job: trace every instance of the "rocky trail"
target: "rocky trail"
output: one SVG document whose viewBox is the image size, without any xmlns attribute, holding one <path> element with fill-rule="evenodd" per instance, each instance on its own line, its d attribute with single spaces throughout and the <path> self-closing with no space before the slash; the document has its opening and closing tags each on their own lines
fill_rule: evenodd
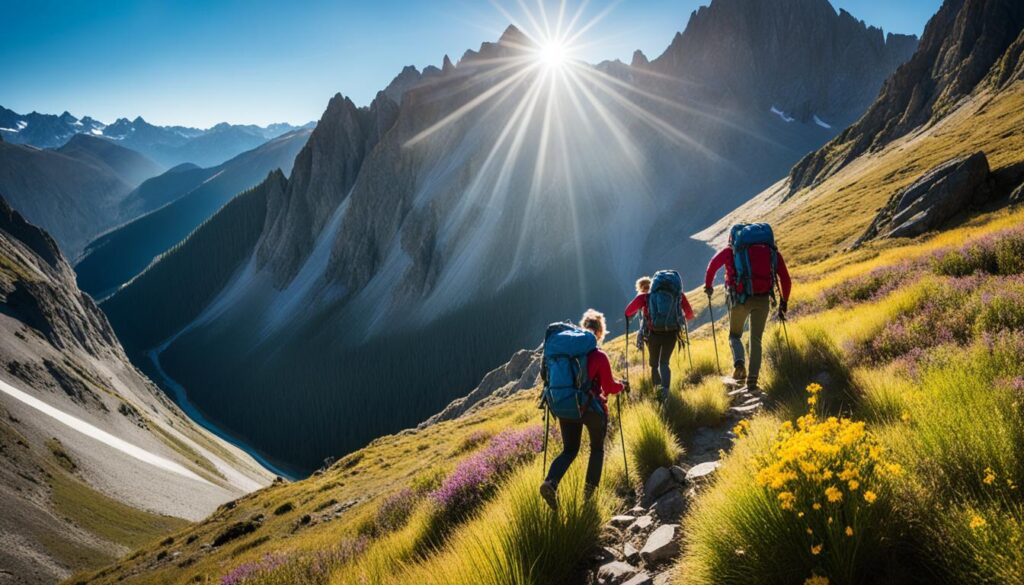
<svg viewBox="0 0 1024 585">
<path fill-rule="evenodd" d="M 644 481 L 642 490 L 634 507 L 611 518 L 603 529 L 600 542 L 588 559 L 585 582 L 589 585 L 666 585 L 673 582 L 673 562 L 682 551 L 682 534 L 680 520 L 695 498 L 710 482 L 718 468 L 723 453 L 730 450 L 736 437 L 733 427 L 740 421 L 749 418 L 764 408 L 766 397 L 760 393 L 753 393 L 728 380 L 723 380 L 731 402 L 726 418 L 717 426 L 698 428 L 685 442 L 685 453 L 675 466 L 658 468 Z"/>
</svg>

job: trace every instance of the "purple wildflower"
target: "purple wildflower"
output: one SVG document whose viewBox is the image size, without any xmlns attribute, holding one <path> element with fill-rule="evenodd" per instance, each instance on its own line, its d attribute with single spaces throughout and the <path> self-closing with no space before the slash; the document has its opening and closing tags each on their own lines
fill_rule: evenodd
<svg viewBox="0 0 1024 585">
<path fill-rule="evenodd" d="M 544 428 L 538 425 L 520 429 L 505 431 L 493 437 L 486 447 L 462 460 L 442 483 L 438 489 L 428 495 L 444 514 L 464 514 L 480 503 L 489 495 L 500 479 L 518 465 L 528 460 L 543 447 Z"/>
<path fill-rule="evenodd" d="M 221 585 L 242 585 L 257 577 L 263 576 L 287 563 L 289 558 L 285 556 L 276 554 L 268 553 L 259 560 L 247 562 L 236 567 L 221 579 Z"/>
</svg>

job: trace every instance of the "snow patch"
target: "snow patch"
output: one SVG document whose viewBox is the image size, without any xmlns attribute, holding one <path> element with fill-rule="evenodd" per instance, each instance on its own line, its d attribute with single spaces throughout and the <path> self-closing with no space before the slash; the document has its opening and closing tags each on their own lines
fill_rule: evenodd
<svg viewBox="0 0 1024 585">
<path fill-rule="evenodd" d="M 64 412 L 0 380 L 0 391 L 51 417 L 77 431 L 145 463 L 208 485 L 213 485 L 188 469 L 177 463 L 152 453 L 112 435 L 80 419 Z"/>
<path fill-rule="evenodd" d="M 785 122 L 790 123 L 794 121 L 795 119 L 789 116 L 784 112 L 780 110 L 775 106 L 773 105 L 770 110 L 770 112 L 776 115 Z"/>
<path fill-rule="evenodd" d="M 94 128 L 90 130 L 90 133 L 96 136 L 102 136 L 103 134 L 102 130 L 95 128 Z"/>
<path fill-rule="evenodd" d="M 816 114 L 813 118 L 814 122 L 819 126 L 826 129 L 830 129 L 833 127 L 832 126 L 825 122 L 819 117 Z"/>
<path fill-rule="evenodd" d="M 18 121 L 17 123 L 17 127 L 19 131 L 25 129 L 28 125 L 28 123 L 24 121 Z"/>
<path fill-rule="evenodd" d="M 13 128 L 0 128 L 0 131 L 4 131 L 9 132 L 16 133 L 19 131 Z"/>
</svg>

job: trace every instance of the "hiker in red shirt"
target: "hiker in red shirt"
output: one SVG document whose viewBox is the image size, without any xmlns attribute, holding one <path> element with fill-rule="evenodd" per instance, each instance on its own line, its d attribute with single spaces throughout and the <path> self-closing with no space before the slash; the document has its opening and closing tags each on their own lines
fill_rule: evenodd
<svg viewBox="0 0 1024 585">
<path fill-rule="evenodd" d="M 640 311 L 643 316 L 643 326 L 641 332 L 649 349 L 649 363 L 652 381 L 656 386 L 660 386 L 659 398 L 663 400 L 668 397 L 671 379 L 670 358 L 679 340 L 679 323 L 671 324 L 667 327 L 655 327 L 650 312 L 650 303 L 652 280 L 649 276 L 637 280 L 637 295 L 625 308 L 625 319 L 630 319 Z M 671 280 L 674 285 L 668 292 L 673 300 L 677 294 L 679 310 L 687 322 L 695 318 L 692 309 L 681 289 L 681 281 Z M 674 274 L 674 278 L 678 280 L 678 274 L 668 271 Z"/>
<path fill-rule="evenodd" d="M 580 420 L 558 419 L 563 447 L 562 452 L 553 460 L 546 478 L 540 488 L 541 495 L 551 508 L 557 510 L 557 486 L 578 454 L 584 427 L 588 430 L 590 450 L 585 482 L 585 496 L 590 498 L 599 484 L 603 468 L 604 446 L 608 422 L 607 396 L 629 389 L 613 377 L 608 356 L 598 346 L 587 354 L 587 372 L 591 393 L 598 398 L 602 409 L 588 409 Z M 583 316 L 579 326 L 592 332 L 600 344 L 607 329 L 604 314 L 590 308 Z"/>
<path fill-rule="evenodd" d="M 764 243 L 755 243 L 736 247 L 734 239 L 747 224 L 742 224 L 733 227 L 730 233 L 729 246 L 716 254 L 708 265 L 705 280 L 705 292 L 710 298 L 713 293 L 713 281 L 719 269 L 725 267 L 725 283 L 729 296 L 730 331 L 729 342 L 734 362 L 733 378 L 751 390 L 758 390 L 758 379 L 762 356 L 762 339 L 776 285 L 780 288 L 778 316 L 780 320 L 785 320 L 791 288 L 791 280 L 782 254 L 775 248 L 773 235 L 767 224 L 758 224 L 753 227 L 764 226 Z M 744 349 L 741 337 L 748 317 L 750 321 L 750 371 L 745 368 Z M 737 274 L 737 253 L 749 258 L 749 274 Z"/>
</svg>

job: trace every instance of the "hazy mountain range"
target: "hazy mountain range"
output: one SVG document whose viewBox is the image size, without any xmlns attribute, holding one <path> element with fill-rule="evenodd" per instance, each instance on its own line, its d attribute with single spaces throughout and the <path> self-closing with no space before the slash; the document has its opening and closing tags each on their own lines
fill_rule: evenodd
<svg viewBox="0 0 1024 585">
<path fill-rule="evenodd" d="M 256 147 L 268 140 L 300 128 L 287 123 L 276 123 L 263 127 L 255 125 L 236 125 L 221 123 L 207 129 L 177 126 L 158 126 L 147 123 L 141 116 L 134 119 L 120 118 L 108 125 L 87 116 L 80 119 L 65 111 L 60 115 L 33 113 L 22 115 L 0 106 L 0 136 L 8 143 L 25 144 L 42 148 L 54 148 L 62 146 L 79 133 L 107 139 L 139 152 L 167 168 L 184 163 L 190 163 L 205 167 L 216 166 L 241 153 Z M 311 128 L 312 123 L 300 127 Z"/>
</svg>

